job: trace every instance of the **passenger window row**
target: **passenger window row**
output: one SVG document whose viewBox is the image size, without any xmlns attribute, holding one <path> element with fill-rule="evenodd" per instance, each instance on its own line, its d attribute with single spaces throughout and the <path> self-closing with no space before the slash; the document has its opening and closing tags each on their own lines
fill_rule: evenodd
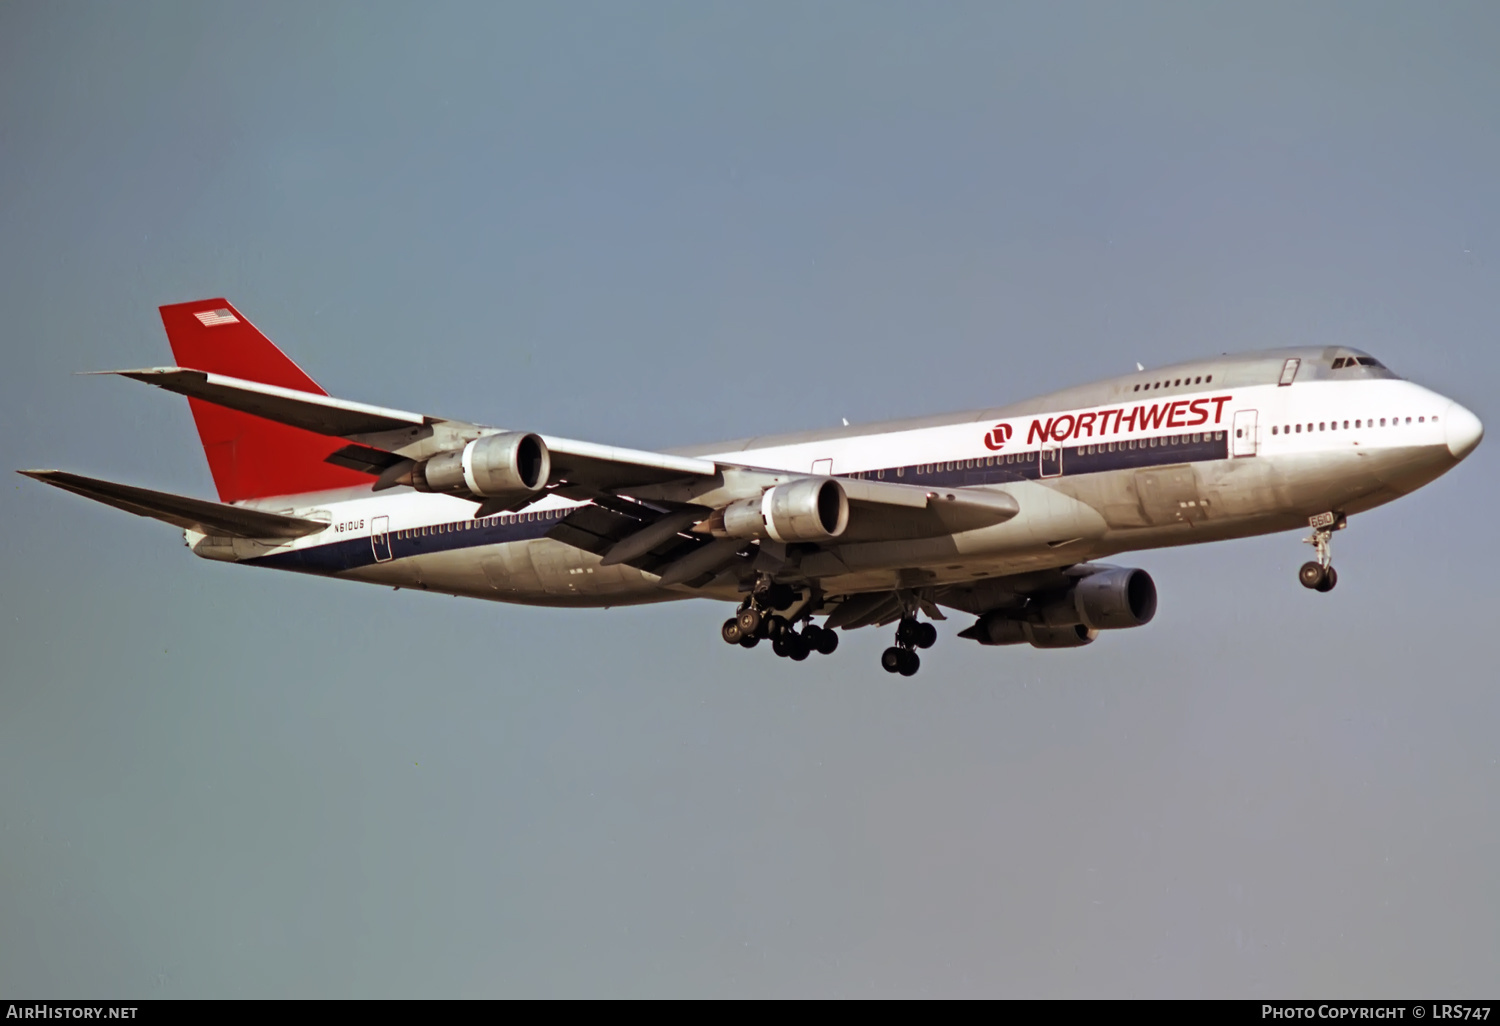
<svg viewBox="0 0 1500 1026">
<path fill-rule="evenodd" d="M 1309 434 L 1314 431 L 1341 430 L 1339 421 L 1307 422 L 1305 429 Z M 1271 431 L 1272 435 L 1283 434 L 1303 433 L 1305 425 L 1300 424 L 1288 425 L 1272 426 Z M 1377 427 L 1377 420 L 1360 418 L 1353 421 L 1354 429 Z M 1402 417 L 1379 418 L 1378 427 L 1390 426 L 1402 426 Z M 1418 416 L 1415 423 L 1422 424 L 1429 420 L 1427 416 Z M 1350 420 L 1342 420 L 1342 429 L 1350 429 Z M 1413 417 L 1405 416 L 1404 421 L 1405 425 L 1412 425 Z M 1437 415 L 1430 418 L 1433 423 L 1439 422 Z"/>
<path fill-rule="evenodd" d="M 1078 451 L 1080 455 L 1089 455 L 1110 452 L 1194 444 L 1206 441 L 1223 441 L 1225 432 L 1214 432 L 1192 433 L 1118 442 L 1102 443 L 1079 447 Z"/>
<path fill-rule="evenodd" d="M 507 514 L 480 519 L 452 522 L 402 530 L 395 532 L 396 539 L 405 539 L 457 533 L 500 524 L 511 524 L 525 522 L 554 521 L 562 519 L 571 513 L 572 509 L 560 509 Z"/>
<path fill-rule="evenodd" d="M 895 467 L 893 477 L 904 478 L 909 470 L 915 477 L 954 470 L 983 468 L 1016 464 L 1035 463 L 1039 457 L 1036 451 L 1007 454 L 995 457 Z M 886 479 L 888 470 L 883 468 L 878 470 L 852 473 L 846 476 L 856 479 L 871 479 L 882 480 Z"/>
<path fill-rule="evenodd" d="M 1148 391 L 1165 387 L 1176 387 L 1184 385 L 1211 383 L 1214 375 L 1199 376 L 1192 378 L 1185 377 L 1170 380 L 1165 379 L 1151 383 L 1135 384 L 1133 391 L 1138 392 L 1144 390 Z"/>
</svg>

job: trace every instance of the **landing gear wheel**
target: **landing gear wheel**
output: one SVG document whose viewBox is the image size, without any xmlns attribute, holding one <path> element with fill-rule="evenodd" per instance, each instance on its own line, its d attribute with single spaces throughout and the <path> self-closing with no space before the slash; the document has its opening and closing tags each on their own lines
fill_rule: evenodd
<svg viewBox="0 0 1500 1026">
<path fill-rule="evenodd" d="M 771 615 L 765 619 L 766 635 L 773 639 L 781 637 L 789 631 L 790 625 L 786 619 L 778 615 Z"/>
<path fill-rule="evenodd" d="M 755 635 L 761 626 L 762 617 L 760 612 L 752 607 L 747 607 L 738 612 L 736 619 L 743 635 Z"/>
<path fill-rule="evenodd" d="M 787 657 L 790 653 L 788 645 L 788 635 L 782 634 L 772 638 L 772 649 L 774 654 L 779 657 Z"/>
<path fill-rule="evenodd" d="M 802 661 L 808 658 L 811 651 L 810 645 L 805 638 L 794 634 L 788 634 L 788 656 L 795 661 Z"/>
<path fill-rule="evenodd" d="M 730 618 L 724 622 L 721 628 L 721 635 L 724 641 L 730 644 L 739 644 L 744 636 L 739 625 L 737 618 Z"/>
<path fill-rule="evenodd" d="M 906 650 L 893 646 L 886 649 L 881 655 L 881 666 L 889 673 L 899 673 L 904 663 L 904 655 Z"/>
<path fill-rule="evenodd" d="M 747 649 L 756 647 L 759 643 L 761 639 L 755 635 L 743 635 L 739 641 L 739 645 Z"/>
<path fill-rule="evenodd" d="M 1315 547 L 1316 559 L 1305 564 L 1299 569 L 1299 581 L 1304 587 L 1322 592 L 1331 591 L 1337 584 L 1337 574 L 1332 565 L 1331 539 L 1334 532 L 1346 527 L 1346 517 L 1341 513 L 1331 511 L 1318 514 L 1308 519 L 1314 533 L 1303 541 Z"/>
<path fill-rule="evenodd" d="M 899 622 L 896 634 L 897 645 L 910 648 L 916 644 L 920 635 L 920 625 L 915 619 L 905 618 Z"/>
<path fill-rule="evenodd" d="M 924 622 L 917 625 L 915 643 L 916 647 L 923 649 L 931 648 L 937 640 L 937 630 L 933 624 Z"/>
<path fill-rule="evenodd" d="M 812 643 L 816 651 L 824 655 L 830 655 L 837 649 L 839 642 L 839 637 L 836 631 L 828 628 L 819 628 L 815 639 Z"/>
<path fill-rule="evenodd" d="M 909 677 L 917 673 L 920 667 L 920 659 L 915 651 L 907 650 L 900 650 L 902 659 L 897 671 L 903 676 Z"/>
</svg>

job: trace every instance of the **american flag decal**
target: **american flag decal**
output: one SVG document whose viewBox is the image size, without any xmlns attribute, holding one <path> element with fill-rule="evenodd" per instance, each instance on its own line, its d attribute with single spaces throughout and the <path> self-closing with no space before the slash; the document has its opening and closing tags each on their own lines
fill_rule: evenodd
<svg viewBox="0 0 1500 1026">
<path fill-rule="evenodd" d="M 239 323 L 238 318 L 228 309 L 196 312 L 194 316 L 205 326 L 216 326 Z"/>
</svg>

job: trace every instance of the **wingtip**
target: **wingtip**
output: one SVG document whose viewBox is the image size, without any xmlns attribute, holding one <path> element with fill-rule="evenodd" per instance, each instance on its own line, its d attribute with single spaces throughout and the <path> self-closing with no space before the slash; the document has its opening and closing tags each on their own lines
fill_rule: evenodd
<svg viewBox="0 0 1500 1026">
<path fill-rule="evenodd" d="M 22 476 L 45 483 L 55 483 L 55 479 L 63 473 L 55 469 L 20 469 L 15 472 Z"/>
<path fill-rule="evenodd" d="M 78 376 L 123 376 L 135 378 L 158 376 L 182 372 L 184 368 L 172 366 L 158 367 L 74 372 Z"/>
</svg>

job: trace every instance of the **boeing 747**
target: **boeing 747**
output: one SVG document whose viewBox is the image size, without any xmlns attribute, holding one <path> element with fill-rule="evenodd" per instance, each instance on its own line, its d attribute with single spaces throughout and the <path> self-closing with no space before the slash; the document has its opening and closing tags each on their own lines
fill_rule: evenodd
<svg viewBox="0 0 1500 1026">
<path fill-rule="evenodd" d="M 880 659 L 887 672 L 914 675 L 947 610 L 973 619 L 957 636 L 985 645 L 1083 646 L 1105 631 L 1145 626 L 1157 611 L 1157 590 L 1147 571 L 1099 562 L 1120 553 L 1308 528 L 1314 555 L 1297 574 L 1303 587 L 1326 593 L 1337 585 L 1330 540 L 1353 516 L 1413 492 L 1458 465 L 1482 440 L 1481 421 L 1459 403 L 1402 378 L 1365 352 L 1342 346 L 1311 346 L 1215 357 L 1134 373 L 992 409 L 649 452 L 333 399 L 223 298 L 160 308 L 176 366 L 108 372 L 187 396 L 218 493 L 217 503 L 43 469 L 20 474 L 182 529 L 188 549 L 205 558 L 417 590 L 533 605 L 599 607 L 706 597 L 736 605 L 720 630 L 726 643 L 750 649 L 767 639 L 777 655 L 797 660 L 835 651 L 842 630 L 895 624 L 894 641 Z"/>
</svg>

